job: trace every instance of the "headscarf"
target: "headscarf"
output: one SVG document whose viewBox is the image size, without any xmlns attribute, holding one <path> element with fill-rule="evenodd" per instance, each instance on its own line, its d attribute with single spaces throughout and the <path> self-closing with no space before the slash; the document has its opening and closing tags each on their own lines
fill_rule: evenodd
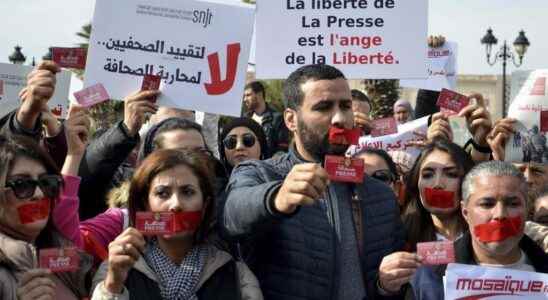
<svg viewBox="0 0 548 300">
<path fill-rule="evenodd" d="M 405 108 L 408 112 L 408 117 L 407 122 L 413 120 L 414 118 L 414 112 L 411 104 L 408 100 L 402 99 L 400 99 L 394 103 L 393 108 L 394 114 L 396 111 L 397 107 L 401 107 Z"/>
<path fill-rule="evenodd" d="M 232 166 L 228 163 L 225 152 L 223 141 L 227 136 L 231 130 L 237 127 L 245 127 L 251 130 L 255 135 L 260 145 L 261 150 L 261 154 L 260 159 L 264 159 L 267 152 L 268 154 L 267 147 L 268 147 L 265 133 L 261 126 L 251 118 L 235 118 L 231 120 L 223 126 L 219 135 L 218 145 L 219 147 L 219 153 L 221 160 L 228 172 L 232 171 Z"/>
</svg>

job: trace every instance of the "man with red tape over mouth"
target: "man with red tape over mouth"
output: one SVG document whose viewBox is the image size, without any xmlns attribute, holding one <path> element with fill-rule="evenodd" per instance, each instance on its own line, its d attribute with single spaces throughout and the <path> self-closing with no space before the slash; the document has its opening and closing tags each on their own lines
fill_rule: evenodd
<svg viewBox="0 0 548 300">
<path fill-rule="evenodd" d="M 467 174 L 462 184 L 462 196 L 461 209 L 464 217 L 469 226 L 469 231 L 455 242 L 456 263 L 476 265 L 543 273 L 548 273 L 548 255 L 528 237 L 523 232 L 527 211 L 527 199 L 528 187 L 525 179 L 521 172 L 509 163 L 498 161 L 490 161 L 476 166 Z M 408 290 L 408 299 L 443 299 L 444 295 L 443 283 L 442 279 L 445 273 L 446 264 L 434 267 L 420 267 L 411 282 L 412 289 Z"/>
</svg>

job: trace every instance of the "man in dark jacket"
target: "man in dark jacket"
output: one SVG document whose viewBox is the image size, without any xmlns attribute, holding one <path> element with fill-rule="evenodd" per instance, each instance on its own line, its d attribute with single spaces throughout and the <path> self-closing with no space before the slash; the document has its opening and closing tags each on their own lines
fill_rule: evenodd
<svg viewBox="0 0 548 300">
<path fill-rule="evenodd" d="M 248 111 L 247 115 L 245 116 L 253 119 L 261 125 L 265 133 L 267 140 L 267 146 L 266 157 L 268 158 L 280 152 L 287 152 L 288 148 L 288 139 L 289 141 L 288 129 L 286 128 L 282 114 L 272 109 L 265 101 L 265 89 L 262 83 L 257 81 L 246 84 L 244 91 L 244 103 Z"/>
<path fill-rule="evenodd" d="M 498 161 L 491 161 L 476 166 L 467 174 L 462 184 L 462 212 L 469 227 L 469 232 L 454 243 L 455 259 L 457 263 L 514 269 L 517 270 L 548 273 L 548 255 L 535 242 L 525 235 L 523 229 L 527 214 L 527 185 L 523 176 L 519 171 L 509 163 Z M 406 299 L 443 299 L 444 295 L 443 279 L 447 265 L 432 267 L 420 267 L 411 282 L 412 289 L 408 291 Z"/>
<path fill-rule="evenodd" d="M 399 291 L 399 287 L 383 289 L 394 285 L 388 280 L 379 283 L 379 267 L 383 258 L 403 247 L 404 239 L 395 196 L 388 186 L 368 176 L 362 184 L 329 182 L 328 175 L 320 163 L 326 154 L 343 154 L 347 148 L 328 145 L 327 131 L 331 126 L 348 129 L 353 127 L 352 103 L 350 89 L 344 75 L 334 67 L 323 65 L 308 65 L 300 68 L 291 74 L 284 84 L 284 96 L 287 108 L 284 113 L 285 122 L 288 128 L 294 135 L 295 141 L 288 153 L 266 161 L 250 161 L 241 163 L 233 172 L 228 185 L 226 204 L 220 221 L 227 237 L 241 242 L 244 256 L 259 280 L 265 299 L 308 299 L 377 299 Z M 398 256 L 392 262 L 393 268 L 387 267 L 388 272 L 397 272 Z"/>
</svg>

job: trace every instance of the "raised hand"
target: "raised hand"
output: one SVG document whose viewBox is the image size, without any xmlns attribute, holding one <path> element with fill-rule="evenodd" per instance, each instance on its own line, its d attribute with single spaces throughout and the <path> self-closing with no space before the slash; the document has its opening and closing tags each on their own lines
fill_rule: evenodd
<svg viewBox="0 0 548 300">
<path fill-rule="evenodd" d="M 329 182 L 327 173 L 319 164 L 313 163 L 296 164 L 285 179 L 275 198 L 274 203 L 276 210 L 283 213 L 289 214 L 295 211 L 296 208 L 301 205 L 312 205 L 320 198 L 327 188 Z"/>
<path fill-rule="evenodd" d="M 153 90 L 149 90 L 147 91 L 140 91 L 133 94 L 129 96 L 124 99 L 124 125 L 128 128 L 130 136 L 135 136 L 139 131 L 144 122 L 146 114 L 155 114 L 159 107 L 149 99 L 151 99 L 159 95 L 161 91 Z"/>
<path fill-rule="evenodd" d="M 467 126 L 469 130 L 473 137 L 475 143 L 481 146 L 488 147 L 487 136 L 492 128 L 492 123 L 490 114 L 486 108 L 483 96 L 480 94 L 474 94 L 469 96 L 470 99 L 475 99 L 476 104 L 471 104 L 460 111 L 459 116 L 461 117 L 465 117 L 467 122 Z"/>
<path fill-rule="evenodd" d="M 416 270 L 420 265 L 420 258 L 414 253 L 405 252 L 396 252 L 386 256 L 382 260 L 379 269 L 379 281 L 381 288 L 392 293 L 397 293 L 401 288 L 401 286 L 409 282 Z"/>
<path fill-rule="evenodd" d="M 443 112 L 438 112 L 433 115 L 432 118 L 431 124 L 428 128 L 427 133 L 427 141 L 431 141 L 438 138 L 447 140 L 451 142 L 453 138 L 453 134 L 448 120 L 448 116 Z"/>
<path fill-rule="evenodd" d="M 104 287 L 111 293 L 120 294 L 123 290 L 124 283 L 126 280 L 129 272 L 133 267 L 139 258 L 145 247 L 145 241 L 143 236 L 137 229 L 129 227 L 113 241 L 109 244 L 108 251 L 108 269 L 106 278 L 104 282 Z"/>
<path fill-rule="evenodd" d="M 514 131 L 513 125 L 517 120 L 509 118 L 505 118 L 497 121 L 490 132 L 487 137 L 487 141 L 492 151 L 493 159 L 503 161 L 505 158 L 505 149 L 506 143 Z"/>
<path fill-rule="evenodd" d="M 65 122 L 65 131 L 67 143 L 68 152 L 66 153 L 69 155 L 83 155 L 85 151 L 89 139 L 90 121 L 88 111 L 87 109 L 76 105 L 71 105 L 69 109 L 67 120 Z"/>
</svg>

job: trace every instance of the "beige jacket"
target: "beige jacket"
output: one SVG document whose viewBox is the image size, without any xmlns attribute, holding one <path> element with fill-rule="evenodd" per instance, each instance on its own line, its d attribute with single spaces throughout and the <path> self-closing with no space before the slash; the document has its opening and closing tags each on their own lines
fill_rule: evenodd
<svg viewBox="0 0 548 300">
<path fill-rule="evenodd" d="M 263 296 L 259 286 L 258 280 L 245 264 L 241 262 L 236 262 L 239 275 L 239 279 L 242 297 L 243 300 L 262 300 Z M 103 281 L 106 277 L 108 268 L 108 262 L 104 261 L 93 278 L 92 291 L 92 300 L 129 300 L 131 291 L 127 291 L 126 287 L 121 295 L 114 295 L 109 293 L 103 286 Z M 231 255 L 224 251 L 220 250 L 213 246 L 208 246 L 208 252 L 207 259 L 197 287 L 199 289 L 215 272 L 218 269 L 233 259 Z M 133 268 L 144 274 L 151 280 L 158 282 L 158 278 L 154 272 L 141 256 Z"/>
<path fill-rule="evenodd" d="M 25 241 L 17 240 L 0 233 L 0 299 L 5 300 L 17 300 L 17 295 L 18 281 L 24 273 L 38 266 L 37 251 L 33 245 Z M 54 276 L 53 279 L 56 284 L 56 299 L 65 300 L 78 300 L 80 297 L 76 295 L 85 296 L 84 281 L 85 272 L 84 269 L 88 269 L 91 262 L 91 258 L 87 257 L 81 260 L 86 266 L 82 268 L 82 272 L 76 273 L 63 273 L 58 276 Z"/>
<path fill-rule="evenodd" d="M 534 241 L 547 253 L 548 253 L 548 226 L 545 226 L 531 221 L 527 221 L 525 224 L 524 233 Z"/>
</svg>

